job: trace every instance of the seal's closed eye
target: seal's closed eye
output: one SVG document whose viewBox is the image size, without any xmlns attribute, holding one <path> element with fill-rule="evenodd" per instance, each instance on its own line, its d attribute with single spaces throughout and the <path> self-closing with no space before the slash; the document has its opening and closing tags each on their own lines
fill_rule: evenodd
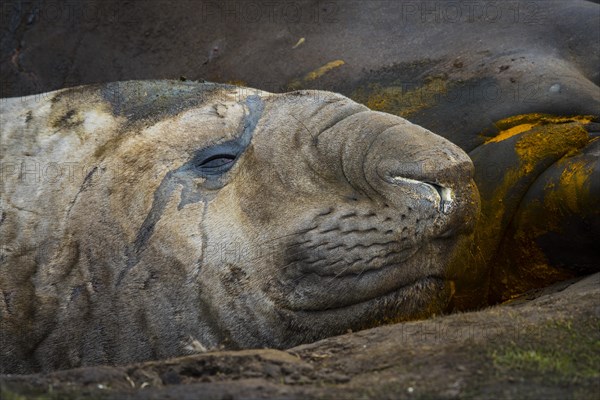
<svg viewBox="0 0 600 400">
<path fill-rule="evenodd" d="M 220 181 L 220 176 L 229 171 L 250 143 L 255 128 L 262 113 L 264 107 L 260 97 L 254 95 L 248 97 L 244 103 L 247 108 L 242 124 L 241 132 L 240 136 L 226 142 L 207 147 L 197 151 L 193 159 L 183 169 L 189 171 L 190 167 L 201 176 L 213 180 Z"/>
<path fill-rule="evenodd" d="M 200 162 L 198 166 L 200 168 L 209 169 L 213 169 L 222 168 L 230 164 L 232 164 L 236 157 L 236 155 L 228 154 L 216 154 L 218 155 L 212 156 L 205 160 Z"/>
<path fill-rule="evenodd" d="M 232 141 L 200 150 L 194 158 L 192 164 L 194 169 L 202 175 L 219 175 L 223 174 L 231 169 L 242 152 L 244 148 L 234 141 Z"/>
</svg>

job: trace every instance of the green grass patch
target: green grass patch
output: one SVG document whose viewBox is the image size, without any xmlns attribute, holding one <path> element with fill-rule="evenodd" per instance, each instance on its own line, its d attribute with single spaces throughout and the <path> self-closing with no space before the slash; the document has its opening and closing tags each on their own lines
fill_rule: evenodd
<svg viewBox="0 0 600 400">
<path fill-rule="evenodd" d="M 600 320 L 591 317 L 578 320 L 556 321 L 530 331 L 525 331 L 519 338 L 492 351 L 491 356 L 495 367 L 502 372 L 509 371 L 513 374 L 522 373 L 526 376 L 540 375 L 554 382 L 571 383 L 580 381 L 600 378 Z"/>
</svg>

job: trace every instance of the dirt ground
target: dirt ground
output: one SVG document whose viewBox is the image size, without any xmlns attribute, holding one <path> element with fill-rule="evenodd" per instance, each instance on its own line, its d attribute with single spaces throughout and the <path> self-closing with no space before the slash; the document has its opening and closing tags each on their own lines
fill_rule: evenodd
<svg viewBox="0 0 600 400">
<path fill-rule="evenodd" d="M 268 349 L 212 352 L 170 360 L 115 367 L 92 367 L 28 376 L 0 376 L 2 400 L 18 400 L 27 398 L 46 399 L 252 399 L 265 398 L 300 399 L 595 399 L 600 390 L 600 273 L 581 280 L 566 282 L 527 295 L 506 304 L 475 312 L 442 316 L 428 320 L 390 325 L 331 338 L 283 351 Z"/>
</svg>

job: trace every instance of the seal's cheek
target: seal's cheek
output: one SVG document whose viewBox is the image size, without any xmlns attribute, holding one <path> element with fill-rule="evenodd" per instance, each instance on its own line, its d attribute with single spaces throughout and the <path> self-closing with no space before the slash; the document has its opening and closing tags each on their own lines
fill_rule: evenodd
<svg viewBox="0 0 600 400">
<path fill-rule="evenodd" d="M 239 203 L 232 194 L 232 188 L 226 186 L 213 201 L 208 203 L 202 226 L 204 245 L 201 271 L 197 281 L 199 293 L 204 303 L 210 305 L 210 309 L 211 319 L 217 322 L 221 343 L 242 347 L 273 346 L 279 345 L 272 337 L 282 322 L 276 316 L 276 310 L 272 302 L 265 294 L 265 290 L 276 281 L 277 252 L 281 245 L 274 230 L 250 220 L 242 210 Z M 271 232 L 275 237 L 267 236 Z"/>
<path fill-rule="evenodd" d="M 183 269 L 179 271 L 167 270 L 184 276 L 188 279 L 194 279 L 200 272 L 202 265 L 204 241 L 204 236 L 201 229 L 204 210 L 203 202 L 189 203 L 182 208 L 178 207 L 181 203 L 179 194 L 175 194 L 163 210 L 161 218 L 157 220 L 152 236 L 148 243 L 146 252 L 153 248 L 152 251 L 159 254 L 164 258 L 172 261 L 165 265 L 181 265 Z"/>
</svg>

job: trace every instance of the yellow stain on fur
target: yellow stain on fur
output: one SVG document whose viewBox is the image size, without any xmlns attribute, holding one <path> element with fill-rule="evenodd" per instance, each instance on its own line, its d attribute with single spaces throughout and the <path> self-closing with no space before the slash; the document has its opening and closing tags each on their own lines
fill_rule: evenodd
<svg viewBox="0 0 600 400">
<path fill-rule="evenodd" d="M 485 142 L 484 146 L 513 146 L 520 162 L 505 171 L 503 180 L 482 204 L 483 224 L 479 236 L 480 245 L 492 248 L 495 242 L 494 236 L 500 233 L 501 223 L 512 216 L 505 214 L 503 201 L 508 198 L 513 188 L 523 185 L 553 164 L 564 165 L 560 176 L 550 180 L 545 187 L 545 193 L 542 199 L 533 199 L 518 206 L 519 211 L 518 222 L 512 221 L 517 227 L 507 235 L 498 252 L 503 255 L 494 259 L 492 280 L 496 283 L 492 291 L 504 300 L 520 294 L 538 285 L 542 286 L 571 277 L 571 272 L 551 265 L 536 239 L 549 232 L 560 232 L 564 226 L 563 217 L 570 214 L 578 214 L 589 203 L 589 185 L 593 166 L 587 162 L 573 159 L 587 145 L 594 140 L 584 127 L 595 118 L 591 116 L 556 116 L 544 114 L 527 114 L 514 116 L 495 122 L 501 133 Z M 516 137 L 513 143 L 502 142 L 510 137 Z"/>
<path fill-rule="evenodd" d="M 408 89 L 407 87 L 399 86 L 389 86 L 385 87 L 378 84 L 372 84 L 367 87 L 357 89 L 350 97 L 356 101 L 365 105 L 371 109 L 377 111 L 381 111 L 397 115 L 405 118 L 419 111 L 432 107 L 438 102 L 442 95 L 446 94 L 449 89 L 449 85 L 445 77 L 439 76 L 431 76 L 426 78 L 424 83 L 421 86 Z"/>
<path fill-rule="evenodd" d="M 321 77 L 332 70 L 340 67 L 346 63 L 342 60 L 335 60 L 330 62 L 308 73 L 301 79 L 295 79 L 291 81 L 288 85 L 288 90 L 298 90 L 304 87 L 304 83 L 312 81 L 317 79 Z"/>
<path fill-rule="evenodd" d="M 525 132 L 533 128 L 536 124 L 532 124 L 526 123 L 528 124 L 521 124 L 499 132 L 499 134 L 493 138 L 486 141 L 486 143 L 497 142 L 503 141 L 518 134 Z"/>
<path fill-rule="evenodd" d="M 546 185 L 545 189 L 548 193 L 545 199 L 545 208 L 551 210 L 554 214 L 561 215 L 567 212 L 576 214 L 585 211 L 586 204 L 591 203 L 590 185 L 590 181 L 594 168 L 593 164 L 584 160 L 578 160 L 567 164 L 557 182 L 550 182 Z"/>
<path fill-rule="evenodd" d="M 581 124 L 586 124 L 591 122 L 595 117 L 587 115 L 563 116 L 556 116 L 548 114 L 536 113 L 532 113 L 530 114 L 526 114 L 513 116 L 497 121 L 495 124 L 500 131 L 495 137 L 488 139 L 485 143 L 501 142 L 521 133 L 528 131 L 537 126 L 548 124 L 560 124 L 572 122 L 577 122 Z"/>
<path fill-rule="evenodd" d="M 522 162 L 521 167 L 524 174 L 528 174 L 533 171 L 536 165 L 546 158 L 559 158 L 577 151 L 589 142 L 589 134 L 579 122 L 542 125 L 536 127 L 531 130 L 518 141 L 515 146 L 515 150 Z"/>
<path fill-rule="evenodd" d="M 345 64 L 344 60 L 336 60 L 329 62 L 322 66 L 312 71 L 305 75 L 304 80 L 307 81 L 311 81 L 319 78 L 328 72 Z"/>
</svg>

